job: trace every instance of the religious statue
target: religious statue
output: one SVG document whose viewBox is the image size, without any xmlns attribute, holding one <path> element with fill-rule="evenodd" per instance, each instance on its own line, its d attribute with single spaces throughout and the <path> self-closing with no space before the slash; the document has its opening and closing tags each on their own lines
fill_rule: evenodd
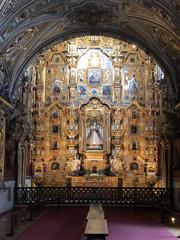
<svg viewBox="0 0 180 240">
<path fill-rule="evenodd" d="M 69 91 L 70 97 L 70 99 L 75 99 L 76 97 L 76 88 L 72 87 L 69 89 L 70 93 Z"/>
<path fill-rule="evenodd" d="M 121 99 L 122 86 L 118 87 L 115 87 L 114 90 L 114 99 L 117 100 Z"/>
<path fill-rule="evenodd" d="M 133 78 L 128 81 L 128 89 L 129 99 L 134 100 L 132 99 L 137 99 L 139 94 L 139 81 L 135 78 L 135 74 L 133 74 L 132 77 Z"/>
<path fill-rule="evenodd" d="M 57 95 L 60 94 L 61 88 L 60 83 L 61 85 L 60 81 L 56 80 L 55 81 L 53 85 L 53 95 Z"/>
<path fill-rule="evenodd" d="M 52 170 L 59 170 L 60 166 L 58 162 L 54 162 L 53 164 L 52 162 L 51 169 Z"/>
<path fill-rule="evenodd" d="M 77 176 L 79 173 L 81 164 L 81 160 L 80 160 L 77 158 L 76 158 L 72 160 L 70 166 L 70 170 L 69 174 L 73 176 Z"/>
<path fill-rule="evenodd" d="M 95 120 L 93 120 L 90 124 L 90 125 L 87 129 L 87 143 L 88 149 L 97 149 L 101 150 L 103 147 L 103 133 L 102 126 Z"/>
<path fill-rule="evenodd" d="M 112 157 L 111 157 L 109 162 L 110 164 L 110 169 L 113 174 L 117 175 L 122 172 L 122 162 L 119 160 Z"/>
</svg>

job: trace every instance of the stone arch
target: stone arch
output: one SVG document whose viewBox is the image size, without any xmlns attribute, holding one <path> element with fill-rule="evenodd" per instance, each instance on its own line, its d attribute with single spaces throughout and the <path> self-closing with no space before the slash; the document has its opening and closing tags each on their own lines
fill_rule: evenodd
<svg viewBox="0 0 180 240">
<path fill-rule="evenodd" d="M 41 49 L 47 49 L 54 45 L 55 44 L 72 38 L 77 37 L 88 35 L 101 35 L 119 39 L 125 41 L 130 42 L 128 41 L 133 42 L 139 46 L 143 49 L 150 55 L 152 55 L 159 65 L 164 69 L 165 73 L 169 76 L 169 80 L 172 88 L 175 93 L 177 93 L 177 88 L 176 81 L 177 77 L 174 69 L 171 62 L 168 57 L 167 57 L 157 48 L 155 43 L 151 43 L 151 45 L 150 45 L 146 42 L 143 41 L 138 35 L 134 36 L 133 35 L 126 32 L 121 31 L 117 29 L 114 29 L 114 26 L 111 26 L 108 28 L 103 29 L 99 27 L 85 26 L 83 26 L 83 27 L 66 31 L 62 32 L 64 33 L 59 33 L 55 36 L 54 36 L 46 42 L 40 43 L 39 47 L 36 45 L 32 46 L 32 48 L 28 55 L 24 55 L 17 64 L 17 68 L 19 65 L 19 68 L 14 69 L 14 71 L 11 78 L 12 83 L 10 87 L 10 91 L 12 95 L 15 89 L 16 83 L 23 69 L 32 59 L 39 52 L 43 50 Z M 142 35 L 145 32 L 141 32 Z"/>
</svg>

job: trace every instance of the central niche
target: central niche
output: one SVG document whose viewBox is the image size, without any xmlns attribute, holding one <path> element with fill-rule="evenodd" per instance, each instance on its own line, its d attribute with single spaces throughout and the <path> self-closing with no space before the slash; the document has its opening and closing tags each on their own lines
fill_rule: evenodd
<svg viewBox="0 0 180 240">
<path fill-rule="evenodd" d="M 89 150 L 103 150 L 103 118 L 102 114 L 100 110 L 90 110 L 88 114 L 90 115 L 88 117 L 87 115 L 86 124 L 86 149 Z"/>
<path fill-rule="evenodd" d="M 87 103 L 82 105 L 80 109 L 80 152 L 101 151 L 107 154 L 110 150 L 110 110 L 109 106 L 103 103 L 97 98 L 93 97 Z"/>
</svg>

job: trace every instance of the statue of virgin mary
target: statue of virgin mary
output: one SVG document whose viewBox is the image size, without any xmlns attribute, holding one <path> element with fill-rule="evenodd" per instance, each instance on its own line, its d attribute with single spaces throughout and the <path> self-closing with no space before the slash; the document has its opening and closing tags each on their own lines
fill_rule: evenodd
<svg viewBox="0 0 180 240">
<path fill-rule="evenodd" d="M 102 127 L 99 123 L 98 124 L 96 120 L 93 120 L 89 127 L 87 129 L 87 148 L 90 149 L 102 149 L 103 147 L 103 132 Z"/>
</svg>

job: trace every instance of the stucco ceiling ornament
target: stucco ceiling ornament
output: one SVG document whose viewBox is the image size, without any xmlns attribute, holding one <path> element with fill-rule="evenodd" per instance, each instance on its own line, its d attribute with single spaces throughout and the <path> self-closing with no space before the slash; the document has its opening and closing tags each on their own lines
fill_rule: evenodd
<svg viewBox="0 0 180 240">
<path fill-rule="evenodd" d="M 7 15 L 20 4 L 21 4 L 21 0 L 10 0 L 8 1 L 3 1 L 5 2 L 4 7 L 3 5 L 1 11 L 2 15 L 2 16 L 6 16 Z"/>
<path fill-rule="evenodd" d="M 140 42 L 153 47 L 151 43 L 157 43 L 157 47 L 154 52 L 158 51 L 156 56 L 163 56 L 160 58 L 165 59 L 163 50 L 158 45 L 161 41 L 152 36 L 152 32 L 147 29 L 149 23 L 155 24 L 156 27 L 160 25 L 170 33 L 171 31 L 177 34 L 178 30 L 178 20 L 171 4 L 177 5 L 177 1 L 166 1 L 166 5 L 160 0 L 147 1 L 143 0 L 130 1 L 124 0 L 125 1 L 105 0 L 97 1 L 91 0 L 70 0 L 66 1 L 50 0 L 31 1 L 23 0 L 23 6 L 20 0 L 3 0 L 1 13 L 4 12 L 7 14 L 1 15 L 2 19 L 0 27 L 1 35 L 0 39 L 1 47 L 6 54 L 6 61 L 9 67 L 8 69 L 12 78 L 12 86 L 9 88 L 12 90 L 20 72 L 20 69 L 26 60 L 31 58 L 33 53 L 38 49 L 42 48 L 46 44 L 51 44 L 61 38 L 59 34 L 68 32 L 68 36 L 73 37 L 73 33 L 78 33 L 78 30 L 88 34 L 96 26 L 99 33 L 104 32 L 108 29 L 107 33 L 114 34 L 117 32 L 117 38 L 120 31 L 122 35 L 128 38 L 129 36 Z M 169 40 L 172 50 L 168 54 L 167 59 L 170 54 L 173 58 L 177 48 L 177 41 Z M 169 59 L 166 63 L 176 64 L 173 59 Z M 173 79 L 176 78 L 173 70 L 167 70 L 173 74 Z M 27 30 L 33 28 L 32 36 Z M 174 68 L 171 66 L 166 66 L 169 69 Z M 12 10 L 7 10 L 10 5 Z M 39 31 L 34 30 L 37 27 Z M 159 54 L 160 50 L 163 55 Z"/>
<path fill-rule="evenodd" d="M 169 0 L 169 1 L 175 9 L 176 11 L 180 12 L 180 1 L 178 0 Z"/>
<path fill-rule="evenodd" d="M 158 40 L 161 45 L 165 46 L 165 48 L 175 49 L 173 50 L 176 51 L 180 52 L 180 47 L 178 39 L 174 36 L 169 34 L 168 32 L 164 31 L 163 30 L 156 27 L 153 27 L 153 33 L 154 37 Z"/>
<path fill-rule="evenodd" d="M 9 86 L 8 81 L 7 72 L 5 66 L 3 62 L 3 58 L 0 58 L 0 96 L 2 96 L 8 99 L 8 84 Z"/>
<path fill-rule="evenodd" d="M 165 12 L 158 8 L 152 7 L 152 6 L 147 7 L 145 4 L 131 3 L 132 4 L 127 4 L 124 9 L 124 10 L 128 17 L 135 19 L 141 19 L 144 21 L 151 22 L 161 26 L 163 26 L 168 29 L 175 28 L 175 26 L 170 16 L 166 14 L 165 13 Z"/>
<path fill-rule="evenodd" d="M 89 8 L 91 9 L 87 9 L 81 10 L 71 15 L 67 16 L 67 20 L 69 18 L 72 24 L 82 24 L 95 25 L 100 24 L 98 25 L 105 24 L 121 24 L 119 23 L 128 21 L 126 14 L 124 14 L 123 10 L 122 12 L 117 14 L 119 15 L 114 14 L 110 11 L 107 11 L 103 9 L 101 10 L 93 8 Z"/>
</svg>

